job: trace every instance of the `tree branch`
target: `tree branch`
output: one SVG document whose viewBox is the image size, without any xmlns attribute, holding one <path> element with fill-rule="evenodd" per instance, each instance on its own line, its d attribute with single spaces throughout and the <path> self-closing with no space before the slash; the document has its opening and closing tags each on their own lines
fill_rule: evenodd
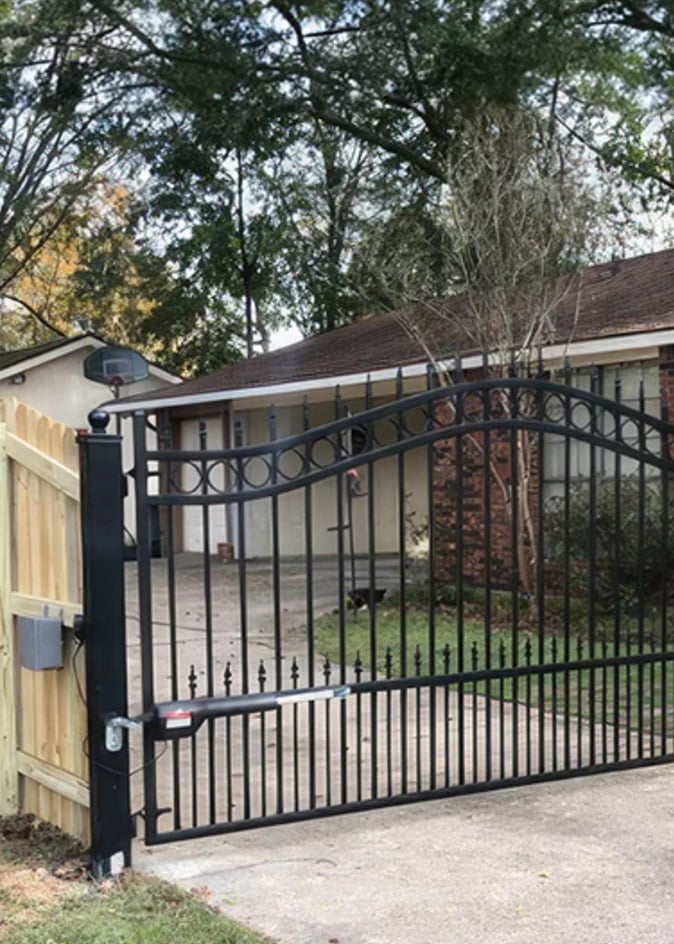
<svg viewBox="0 0 674 944">
<path fill-rule="evenodd" d="M 30 315 L 36 319 L 42 325 L 56 334 L 63 338 L 69 337 L 68 334 L 49 322 L 36 308 L 25 300 L 17 296 L 4 292 L 1 295 L 6 299 L 20 305 L 28 311 Z"/>
</svg>

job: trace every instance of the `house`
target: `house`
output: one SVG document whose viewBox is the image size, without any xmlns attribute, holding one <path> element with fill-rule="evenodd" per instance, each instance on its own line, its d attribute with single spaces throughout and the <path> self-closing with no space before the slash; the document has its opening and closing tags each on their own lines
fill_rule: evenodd
<svg viewBox="0 0 674 944">
<path fill-rule="evenodd" d="M 174 448 L 226 449 L 290 436 L 334 420 L 336 410 L 358 414 L 368 405 L 380 405 L 425 389 L 427 383 L 429 343 L 448 367 L 459 351 L 463 372 L 480 371 L 485 360 L 461 326 L 466 300 L 459 296 L 436 301 L 431 309 L 418 307 L 366 317 L 355 323 L 161 391 L 143 393 L 106 404 L 108 411 L 127 415 L 136 409 L 156 412 L 161 428 L 170 429 Z M 598 391 L 611 398 L 617 375 L 621 377 L 623 402 L 637 402 L 642 381 L 647 410 L 658 413 L 661 395 L 674 407 L 674 249 L 594 266 L 578 277 L 556 307 L 554 334 L 541 350 L 542 365 L 551 373 L 571 364 L 574 385 L 588 390 L 592 371 Z M 435 472 L 428 469 L 437 459 L 426 447 L 406 454 L 403 468 L 395 456 L 377 463 L 376 482 L 362 481 L 362 492 L 373 494 L 378 553 L 396 552 L 402 527 L 411 533 L 429 517 Z M 337 547 L 337 503 L 334 480 L 325 480 L 314 490 L 313 553 L 334 554 Z M 265 557 L 270 555 L 271 530 L 269 500 L 246 502 L 246 556 Z M 279 510 L 281 554 L 288 557 L 303 554 L 304 534 L 294 523 L 300 518 L 301 493 L 283 495 Z M 183 508 L 175 527 L 175 548 L 188 551 L 203 550 L 201 509 Z M 211 518 L 209 551 L 213 553 L 220 541 L 239 545 L 235 516 L 222 509 Z M 545 465 L 553 490 L 556 469 L 563 460 L 563 446 L 551 439 Z M 352 533 L 356 552 L 367 551 L 367 521 L 355 510 Z M 578 476 L 587 471 L 587 451 L 578 447 L 571 458 Z M 413 320 L 427 340 L 426 347 L 413 339 L 402 323 Z M 377 437 L 395 436 L 395 431 L 384 423 Z M 346 447 L 355 453 L 360 448 L 355 433 Z M 406 503 L 400 502 L 401 478 Z M 419 411 L 420 428 L 426 419 Z"/>
<path fill-rule="evenodd" d="M 91 333 L 78 336 L 58 339 L 24 349 L 0 352 L 0 398 L 11 396 L 55 420 L 74 429 L 87 429 L 87 415 L 100 404 L 105 388 L 84 376 L 84 362 L 89 355 L 108 346 L 105 341 Z M 145 395 L 154 394 L 180 383 L 180 378 L 156 365 L 149 363 L 147 378 L 128 388 Z M 127 421 L 121 420 L 120 431 L 125 437 L 123 443 L 125 468 L 132 464 L 132 453 Z M 131 504 L 126 513 L 126 525 L 133 532 L 133 508 Z M 114 426 L 108 431 L 115 432 Z"/>
</svg>

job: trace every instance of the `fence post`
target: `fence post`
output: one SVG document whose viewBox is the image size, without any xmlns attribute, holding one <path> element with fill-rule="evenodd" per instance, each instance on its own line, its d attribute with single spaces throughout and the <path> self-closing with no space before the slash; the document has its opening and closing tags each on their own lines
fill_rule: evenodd
<svg viewBox="0 0 674 944">
<path fill-rule="evenodd" d="M 18 811 L 18 787 L 15 666 L 14 659 L 14 623 L 11 605 L 11 494 L 5 423 L 0 423 L 0 715 L 0 815 L 11 815 Z"/>
<path fill-rule="evenodd" d="M 96 410 L 89 415 L 92 433 L 79 436 L 80 454 L 83 568 L 84 619 L 86 655 L 89 770 L 90 776 L 91 869 L 96 878 L 114 874 L 130 864 L 132 829 L 130 805 L 128 733 L 122 729 L 120 750 L 107 750 L 105 739 L 105 723 L 107 718 L 127 715 L 127 696 L 123 540 L 123 481 L 120 436 L 105 434 L 109 418 L 105 412 Z"/>
</svg>

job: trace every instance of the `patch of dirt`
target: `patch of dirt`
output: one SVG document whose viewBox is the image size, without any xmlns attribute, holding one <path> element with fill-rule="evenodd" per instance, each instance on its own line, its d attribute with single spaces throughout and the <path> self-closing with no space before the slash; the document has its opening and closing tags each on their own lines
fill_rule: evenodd
<svg viewBox="0 0 674 944">
<path fill-rule="evenodd" d="M 14 816 L 0 817 L 0 862 L 9 861 L 45 866 L 57 869 L 75 861 L 84 864 L 82 844 L 56 827 L 40 820 L 33 813 Z"/>
<path fill-rule="evenodd" d="M 13 925 L 37 917 L 67 898 L 81 894 L 86 889 L 86 883 L 78 881 L 87 874 L 86 863 L 81 844 L 57 828 L 29 814 L 9 817 L 0 817 L 0 941 Z"/>
</svg>

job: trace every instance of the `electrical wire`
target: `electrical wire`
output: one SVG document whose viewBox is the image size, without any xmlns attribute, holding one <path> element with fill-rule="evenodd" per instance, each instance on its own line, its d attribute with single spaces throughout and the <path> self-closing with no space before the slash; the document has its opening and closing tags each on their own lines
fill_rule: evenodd
<svg viewBox="0 0 674 944">
<path fill-rule="evenodd" d="M 79 676 L 76 659 L 79 653 L 82 649 L 84 645 L 84 640 L 79 640 L 76 647 L 73 652 L 71 663 L 73 673 L 76 683 L 78 694 L 81 701 L 86 708 L 87 702 L 84 694 Z"/>
<path fill-rule="evenodd" d="M 165 755 L 168 749 L 169 742 L 165 741 L 163 750 L 158 755 L 148 762 L 137 767 L 132 770 L 127 774 L 107 766 L 98 761 L 94 760 L 94 763 L 97 768 L 114 775 L 121 777 L 132 777 L 154 765 Z M 89 736 L 87 735 L 82 742 L 82 751 L 87 758 L 91 760 L 91 756 L 88 750 Z"/>
<path fill-rule="evenodd" d="M 86 708 L 87 702 L 83 690 L 78 672 L 76 660 L 79 653 L 82 649 L 84 645 L 84 640 L 79 640 L 72 656 L 71 663 L 74 676 L 79 697 Z M 129 778 L 134 776 L 155 764 L 164 756 L 168 749 L 168 742 L 164 742 L 164 750 L 150 761 L 133 769 L 128 775 Z M 95 760 L 94 763 L 96 767 L 108 773 L 122 777 L 126 777 L 127 775 Z M 86 735 L 82 742 L 82 753 L 91 761 L 91 756 L 88 749 L 89 739 L 89 735 Z"/>
</svg>

